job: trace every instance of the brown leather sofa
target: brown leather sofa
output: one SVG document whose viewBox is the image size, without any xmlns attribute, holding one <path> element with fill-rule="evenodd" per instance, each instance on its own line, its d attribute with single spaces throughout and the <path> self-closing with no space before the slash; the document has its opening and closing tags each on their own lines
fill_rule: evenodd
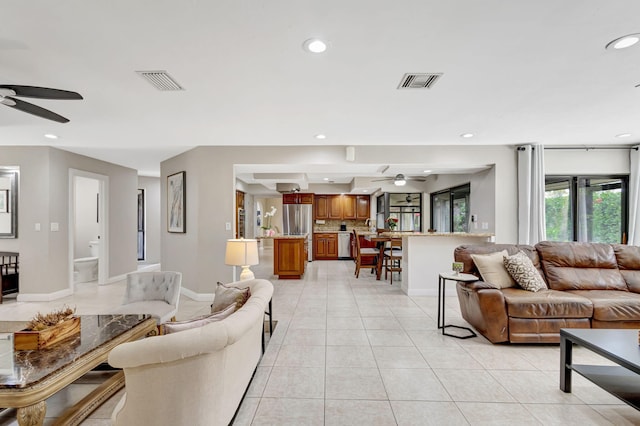
<svg viewBox="0 0 640 426">
<path fill-rule="evenodd" d="M 640 328 L 640 247 L 612 244 L 543 241 L 533 246 L 499 244 L 489 245 L 463 245 L 455 249 L 454 256 L 455 260 L 464 264 L 464 272 L 481 277 L 470 254 L 484 254 L 505 250 L 511 255 L 521 249 L 530 258 L 550 289 L 537 292 L 532 292 L 516 287 L 499 289 L 490 283 L 479 281 L 457 283 L 457 290 L 462 316 L 472 326 L 493 343 L 505 342 L 518 343 L 559 343 L 559 328 Z"/>
</svg>

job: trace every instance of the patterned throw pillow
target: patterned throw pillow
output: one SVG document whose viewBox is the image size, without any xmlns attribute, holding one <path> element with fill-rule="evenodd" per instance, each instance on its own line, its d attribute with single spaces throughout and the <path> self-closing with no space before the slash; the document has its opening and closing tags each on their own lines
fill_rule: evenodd
<svg viewBox="0 0 640 426">
<path fill-rule="evenodd" d="M 524 252 L 520 251 L 512 256 L 504 256 L 504 264 L 506 269 L 515 280 L 523 289 L 534 292 L 547 289 L 548 287 L 528 256 Z"/>
<path fill-rule="evenodd" d="M 221 321 L 231 315 L 235 310 L 235 303 L 232 303 L 223 310 L 210 314 L 205 315 L 188 320 L 182 321 L 168 322 L 162 325 L 162 330 L 163 328 L 162 334 L 169 334 L 203 326 L 213 322 Z"/>
<path fill-rule="evenodd" d="M 516 283 L 506 269 L 503 260 L 504 256 L 508 256 L 508 252 L 505 250 L 488 254 L 470 254 L 481 275 L 483 281 L 500 289 L 502 288 L 515 287 Z"/>
<path fill-rule="evenodd" d="M 239 288 L 231 286 L 226 286 L 225 284 L 218 282 L 215 292 L 213 304 L 211 306 L 211 313 L 216 312 L 226 307 L 232 303 L 236 303 L 236 310 L 240 309 L 250 297 L 250 291 L 249 287 L 243 288 Z"/>
</svg>

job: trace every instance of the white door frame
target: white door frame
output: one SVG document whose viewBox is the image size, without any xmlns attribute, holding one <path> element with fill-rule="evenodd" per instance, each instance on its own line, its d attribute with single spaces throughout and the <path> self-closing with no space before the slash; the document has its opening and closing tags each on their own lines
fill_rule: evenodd
<svg viewBox="0 0 640 426">
<path fill-rule="evenodd" d="M 75 181 L 75 177 L 83 177 L 98 180 L 99 184 L 99 194 L 98 198 L 99 202 L 98 211 L 99 219 L 99 233 L 100 239 L 98 259 L 99 257 L 98 285 L 108 284 L 109 258 L 109 235 L 108 230 L 109 218 L 108 214 L 109 208 L 108 204 L 109 184 L 109 177 L 104 175 L 71 168 L 69 170 L 69 212 L 68 235 L 68 255 L 69 287 L 73 294 L 75 288 L 74 283 L 74 257 L 75 235 L 75 204 L 76 200 Z"/>
</svg>

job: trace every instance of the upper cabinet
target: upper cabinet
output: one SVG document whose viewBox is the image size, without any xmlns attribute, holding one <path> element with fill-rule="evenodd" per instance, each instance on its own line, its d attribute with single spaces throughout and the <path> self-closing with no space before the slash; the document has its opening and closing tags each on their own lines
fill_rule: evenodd
<svg viewBox="0 0 640 426">
<path fill-rule="evenodd" d="M 324 220 L 328 219 L 339 220 L 352 220 L 359 219 L 364 220 L 370 217 L 370 195 L 315 195 L 314 202 L 314 218 Z"/>
<path fill-rule="evenodd" d="M 314 194 L 310 193 L 288 193 L 283 195 L 283 204 L 313 204 L 314 198 Z"/>
</svg>

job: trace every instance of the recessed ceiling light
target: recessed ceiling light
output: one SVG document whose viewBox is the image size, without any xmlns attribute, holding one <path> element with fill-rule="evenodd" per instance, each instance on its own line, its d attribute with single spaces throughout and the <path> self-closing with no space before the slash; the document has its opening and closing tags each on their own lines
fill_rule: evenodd
<svg viewBox="0 0 640 426">
<path fill-rule="evenodd" d="M 631 134 L 629 133 L 624 133 L 616 135 L 617 138 L 626 138 L 631 136 Z"/>
<path fill-rule="evenodd" d="M 430 173 L 433 171 L 431 170 L 424 170 L 423 173 Z"/>
<path fill-rule="evenodd" d="M 605 47 L 607 49 L 613 49 L 617 50 L 626 48 L 630 47 L 634 45 L 640 41 L 640 33 L 634 33 L 636 34 L 631 34 L 620 37 L 608 43 Z"/>
<path fill-rule="evenodd" d="M 325 181 L 328 181 L 329 179 L 330 178 L 326 177 L 322 179 Z"/>
<path fill-rule="evenodd" d="M 321 140 L 322 140 L 326 139 L 326 135 L 324 134 L 319 134 L 315 135 L 315 138 Z"/>
<path fill-rule="evenodd" d="M 327 47 L 326 43 L 318 39 L 309 39 L 304 42 L 303 46 L 305 50 L 311 53 L 322 53 L 326 51 Z"/>
<path fill-rule="evenodd" d="M 474 135 L 471 133 L 464 133 L 460 135 L 462 138 L 472 138 Z"/>
<path fill-rule="evenodd" d="M 365 189 L 366 190 L 361 191 L 364 193 L 367 193 L 369 191 Z"/>
<path fill-rule="evenodd" d="M 54 134 L 45 134 L 44 137 L 50 139 L 58 139 L 58 136 Z"/>
</svg>

